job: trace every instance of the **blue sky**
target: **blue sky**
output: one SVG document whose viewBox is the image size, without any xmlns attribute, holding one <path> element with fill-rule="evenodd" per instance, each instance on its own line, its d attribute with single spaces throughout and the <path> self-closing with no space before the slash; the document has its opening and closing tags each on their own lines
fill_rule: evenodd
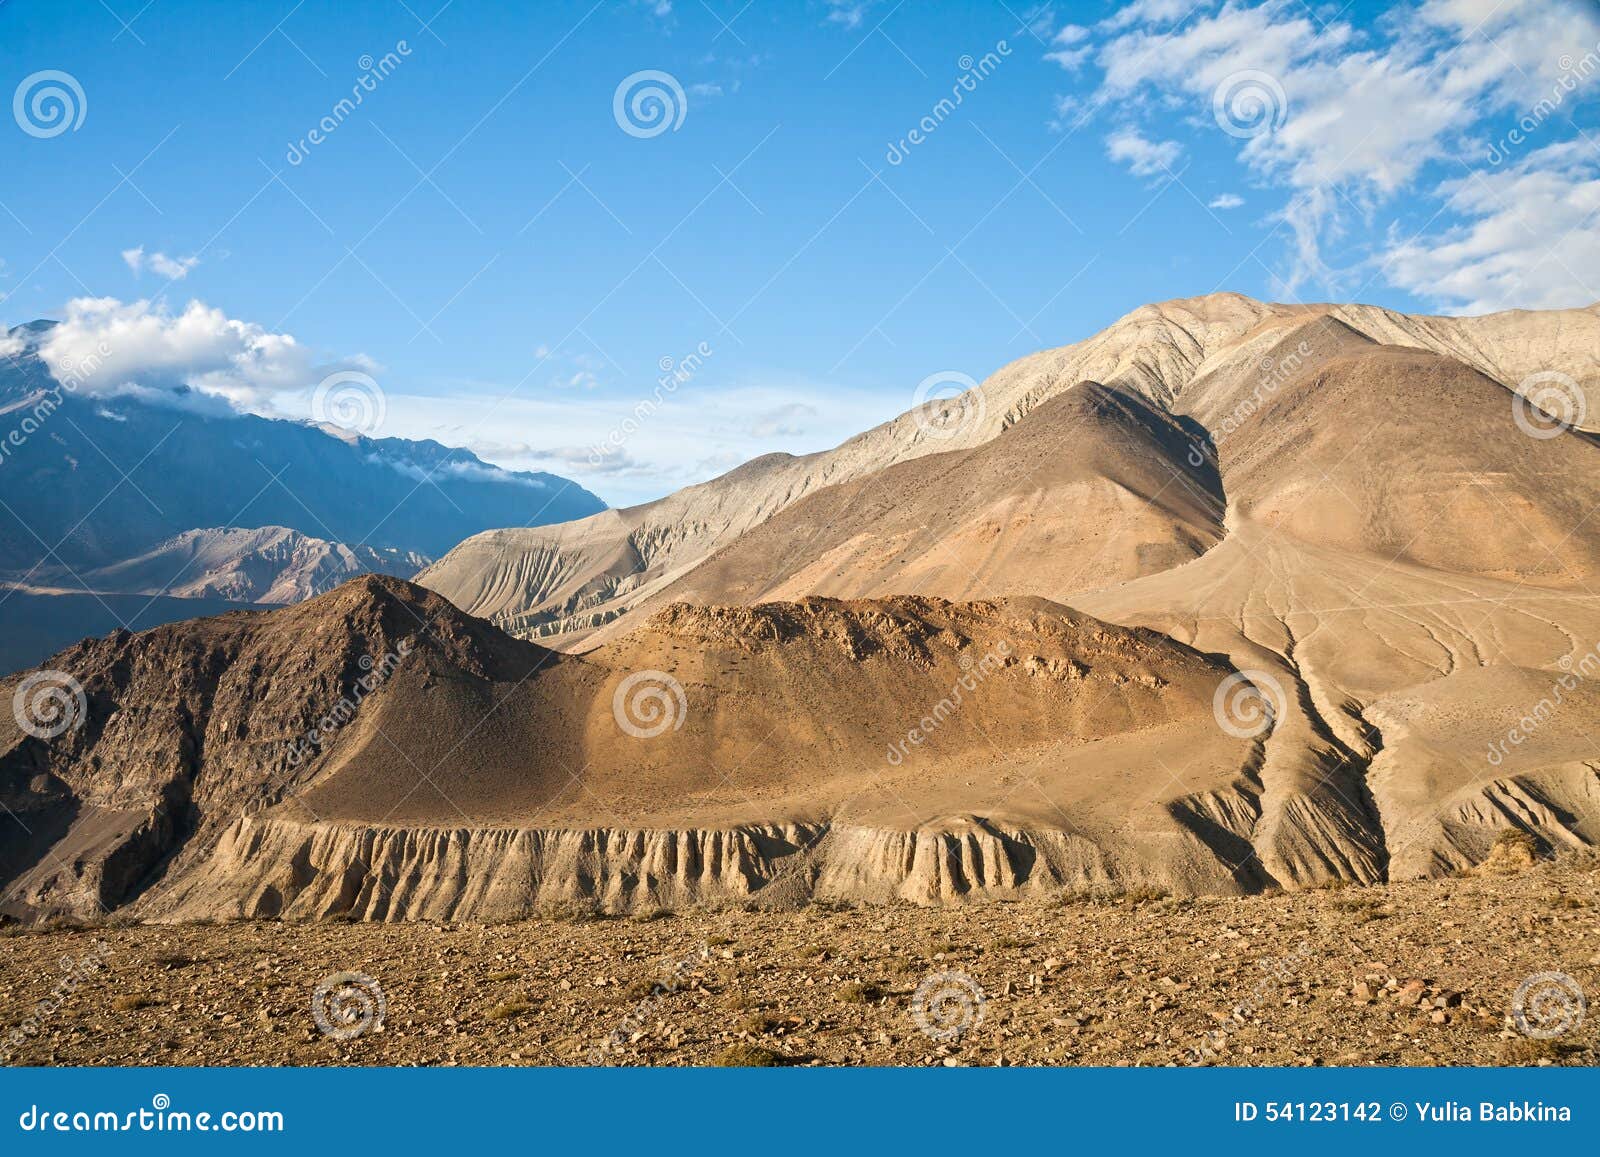
<svg viewBox="0 0 1600 1157">
<path fill-rule="evenodd" d="M 119 359 L 96 385 L 108 392 L 181 380 L 264 414 L 310 417 L 315 384 L 332 370 L 366 373 L 384 395 L 381 434 L 439 438 L 504 465 L 565 472 L 617 505 L 656 496 L 770 450 L 819 450 L 911 406 L 919 381 L 949 371 L 980 379 L 1016 356 L 1083 338 L 1141 303 L 1226 289 L 1281 300 L 1352 300 L 1441 312 L 1589 304 L 1600 298 L 1600 9 L 1588 0 L 1434 0 L 1408 5 L 1151 1 L 1133 4 L 748 3 L 738 0 L 511 5 L 415 0 L 195 3 L 177 0 L 11 0 L 0 5 L 0 95 L 14 94 L 11 119 L 0 119 L 0 320 L 72 316 L 76 341 L 117 334 Z M 710 350 L 647 418 L 628 420 L 658 388 L 660 365 Z M 671 105 L 667 124 L 629 116 L 628 94 L 655 84 Z M 54 86 L 72 107 L 62 122 L 60 105 L 30 99 Z"/>
</svg>

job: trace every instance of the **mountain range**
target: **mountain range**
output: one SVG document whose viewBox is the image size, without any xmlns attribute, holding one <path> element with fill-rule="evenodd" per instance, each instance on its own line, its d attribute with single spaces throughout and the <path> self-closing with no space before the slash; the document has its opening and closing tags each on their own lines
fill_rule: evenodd
<svg viewBox="0 0 1600 1157">
<path fill-rule="evenodd" d="M 253 605 L 307 597 L 365 570 L 409 575 L 481 529 L 574 519 L 605 508 L 597 497 L 558 475 L 506 471 L 436 442 L 369 437 L 337 427 L 241 414 L 183 389 L 94 394 L 63 389 L 38 353 L 52 323 L 37 322 L 9 331 L 22 348 L 0 360 L 0 560 L 0 634 L 23 639 L 0 647 L 0 670 L 14 670 L 89 632 L 72 630 L 79 607 L 94 621 L 110 618 L 134 627 L 205 612 L 187 600 L 203 597 Z"/>
<path fill-rule="evenodd" d="M 85 641 L 0 688 L 19 702 L 61 686 L 32 730 L 0 718 L 0 798 L 35 834 L 0 863 L 4 907 L 23 915 L 126 907 L 151 919 L 253 916 L 504 919 L 556 902 L 593 901 L 615 912 L 696 903 L 790 903 L 807 897 L 946 903 L 1090 887 L 1223 894 L 1435 875 L 1473 867 L 1508 828 L 1550 849 L 1600 840 L 1600 751 L 1589 738 L 1599 711 L 1600 445 L 1584 423 L 1600 381 L 1600 308 L 1459 318 L 1414 317 L 1368 306 L 1282 306 L 1221 294 L 1145 307 L 1085 341 L 1013 362 L 961 397 L 920 407 L 821 455 L 771 455 L 654 503 L 543 527 L 494 528 L 464 540 L 414 577 L 363 577 L 306 602 Z"/>
</svg>

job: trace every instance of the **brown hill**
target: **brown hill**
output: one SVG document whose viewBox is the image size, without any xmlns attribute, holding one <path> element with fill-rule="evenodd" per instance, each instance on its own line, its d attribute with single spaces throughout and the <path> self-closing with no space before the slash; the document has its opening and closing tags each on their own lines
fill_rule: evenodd
<svg viewBox="0 0 1600 1157">
<path fill-rule="evenodd" d="M 353 914 L 381 918 L 507 914 L 558 898 L 594 896 L 617 908 L 751 894 L 937 897 L 1138 879 L 1170 887 L 1236 890 L 1259 882 L 1240 832 L 1207 818 L 1194 793 L 1226 800 L 1230 817 L 1251 813 L 1254 744 L 1210 729 L 1213 691 L 1230 669 L 1155 633 L 1119 628 L 1036 598 L 962 604 L 919 598 L 845 602 L 823 599 L 731 609 L 670 605 L 633 635 L 576 659 L 513 640 L 410 584 L 368 576 L 293 609 L 230 615 L 102 641 L 55 658 L 81 682 L 88 702 L 83 725 L 52 741 L 7 733 L 1 761 L 10 805 L 38 834 L 6 867 L 6 904 L 17 912 L 79 911 L 136 900 L 145 914 Z M 1183 764 L 1182 776 L 1151 776 L 1150 766 Z"/>
<path fill-rule="evenodd" d="M 1054 599 L 1169 568 L 1198 557 L 1222 538 L 1223 501 L 1219 482 L 1208 461 L 1199 470 L 1184 463 L 1196 435 L 1139 396 L 1087 383 L 1042 405 L 993 440 L 979 446 L 905 461 L 860 480 L 839 483 L 792 504 L 638 606 L 645 609 L 668 601 L 747 602 L 820 594 L 855 599 L 916 592 L 954 600 L 1033 594 Z"/>
</svg>

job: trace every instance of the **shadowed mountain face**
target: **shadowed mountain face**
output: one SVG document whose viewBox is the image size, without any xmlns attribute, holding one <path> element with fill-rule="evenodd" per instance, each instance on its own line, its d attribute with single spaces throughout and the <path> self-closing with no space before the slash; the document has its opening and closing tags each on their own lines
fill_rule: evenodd
<svg viewBox="0 0 1600 1157">
<path fill-rule="evenodd" d="M 759 860 L 812 843 L 836 888 L 885 896 L 912 889 L 936 898 L 959 888 L 937 856 L 849 884 L 861 854 L 893 861 L 909 849 L 904 833 L 927 824 L 974 828 L 1002 854 L 999 831 L 1055 828 L 1055 811 L 1040 795 L 1079 801 L 1081 834 L 1051 849 L 1059 872 L 1104 878 L 1107 856 L 1152 879 L 1173 874 L 1117 834 L 1130 816 L 1201 852 L 1205 847 L 1131 769 L 1184 743 L 1191 776 L 1219 791 L 1246 791 L 1251 744 L 1222 734 L 1200 744 L 1184 736 L 1209 720 L 1211 689 L 1230 669 L 1152 632 L 1121 629 L 1039 599 L 959 604 L 916 598 L 850 602 L 816 599 L 731 610 L 670 606 L 633 636 L 576 658 L 518 641 L 405 582 L 370 576 L 285 611 L 238 613 L 84 644 L 52 660 L 76 680 L 83 699 L 65 704 L 76 725 L 51 740 L 0 719 L 0 793 L 34 836 L 10 842 L 0 876 L 12 912 L 93 911 L 135 901 L 149 914 L 325 915 L 340 911 L 381 918 L 510 912 L 583 891 L 563 857 L 576 856 L 591 880 L 625 904 L 735 894 L 782 868 Z M 318 839 L 367 841 L 376 832 L 383 843 L 359 854 L 374 870 L 412 875 L 404 897 L 352 884 Z M 1243 879 L 1200 855 L 1186 884 L 1235 890 Z M 665 882 L 638 879 L 638 856 L 682 858 L 684 870 Z M 414 846 L 412 833 L 443 823 L 462 832 L 463 845 Z M 464 882 L 461 856 L 483 859 L 488 876 Z M 588 853 L 563 832 L 605 829 Z M 0 685 L 4 697 L 29 690 L 16 678 Z M 979 870 L 1010 871 L 1004 858 Z M 994 779 L 997 752 L 1008 772 Z"/>
<path fill-rule="evenodd" d="M 219 412 L 216 401 L 173 395 L 161 404 L 131 396 L 89 397 L 61 389 L 31 348 L 0 363 L 0 582 L 40 598 L 72 591 L 104 596 L 144 594 L 152 612 L 169 606 L 170 597 L 220 597 L 244 603 L 277 602 L 316 593 L 364 569 L 410 574 L 470 535 L 496 526 L 523 526 L 581 517 L 603 509 L 603 503 L 576 484 L 553 475 L 504 471 L 437 443 L 361 437 L 294 422 Z M 52 635 L 50 651 L 89 632 Z M 43 331 L 36 326 L 11 332 L 32 341 Z M 17 621 L 0 601 L 0 628 Z M 177 604 L 175 613 L 206 613 Z"/>
<path fill-rule="evenodd" d="M 1477 864 L 1508 826 L 1554 848 L 1600 841 L 1600 761 L 1589 739 L 1600 703 L 1600 456 L 1594 436 L 1531 411 L 1518 390 L 1530 375 L 1560 373 L 1580 392 L 1600 383 L 1600 316 L 1591 310 L 1467 319 L 1412 318 L 1363 307 L 1283 308 L 1226 295 L 1146 308 L 1091 340 L 1007 367 L 946 414 L 914 414 L 809 459 L 773 456 L 650 505 L 533 530 L 496 530 L 468 540 L 409 583 L 366 577 L 299 606 L 111 637 L 57 654 L 46 667 L 83 687 L 78 727 L 53 736 L 0 729 L 0 791 L 36 835 L 6 851 L 3 903 L 22 914 L 128 904 L 150 917 L 347 914 L 375 919 L 510 917 L 551 902 L 594 898 L 609 908 L 820 897 L 929 903 L 1091 886 L 1226 892 L 1437 874 Z M 12 678 L 0 690 L 24 703 L 45 684 Z"/>
</svg>

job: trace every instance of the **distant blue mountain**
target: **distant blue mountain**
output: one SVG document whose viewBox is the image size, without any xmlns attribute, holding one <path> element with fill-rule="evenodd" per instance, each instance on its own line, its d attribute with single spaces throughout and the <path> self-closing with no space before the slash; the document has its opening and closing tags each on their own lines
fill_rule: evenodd
<svg viewBox="0 0 1600 1157">
<path fill-rule="evenodd" d="M 13 577 L 41 561 L 88 568 L 124 561 L 182 532 L 198 528 L 283 526 L 331 542 L 420 553 L 433 559 L 474 533 L 493 528 L 539 525 L 576 519 L 606 509 L 601 500 L 572 481 L 551 474 L 502 470 L 468 452 L 428 441 L 365 437 L 303 423 L 156 404 L 129 396 L 89 397 L 55 391 L 60 403 L 41 415 L 40 402 L 50 402 L 56 382 L 31 349 L 0 362 L 0 572 Z M 15 337 L 34 338 L 48 324 L 36 323 L 10 331 Z"/>
</svg>

